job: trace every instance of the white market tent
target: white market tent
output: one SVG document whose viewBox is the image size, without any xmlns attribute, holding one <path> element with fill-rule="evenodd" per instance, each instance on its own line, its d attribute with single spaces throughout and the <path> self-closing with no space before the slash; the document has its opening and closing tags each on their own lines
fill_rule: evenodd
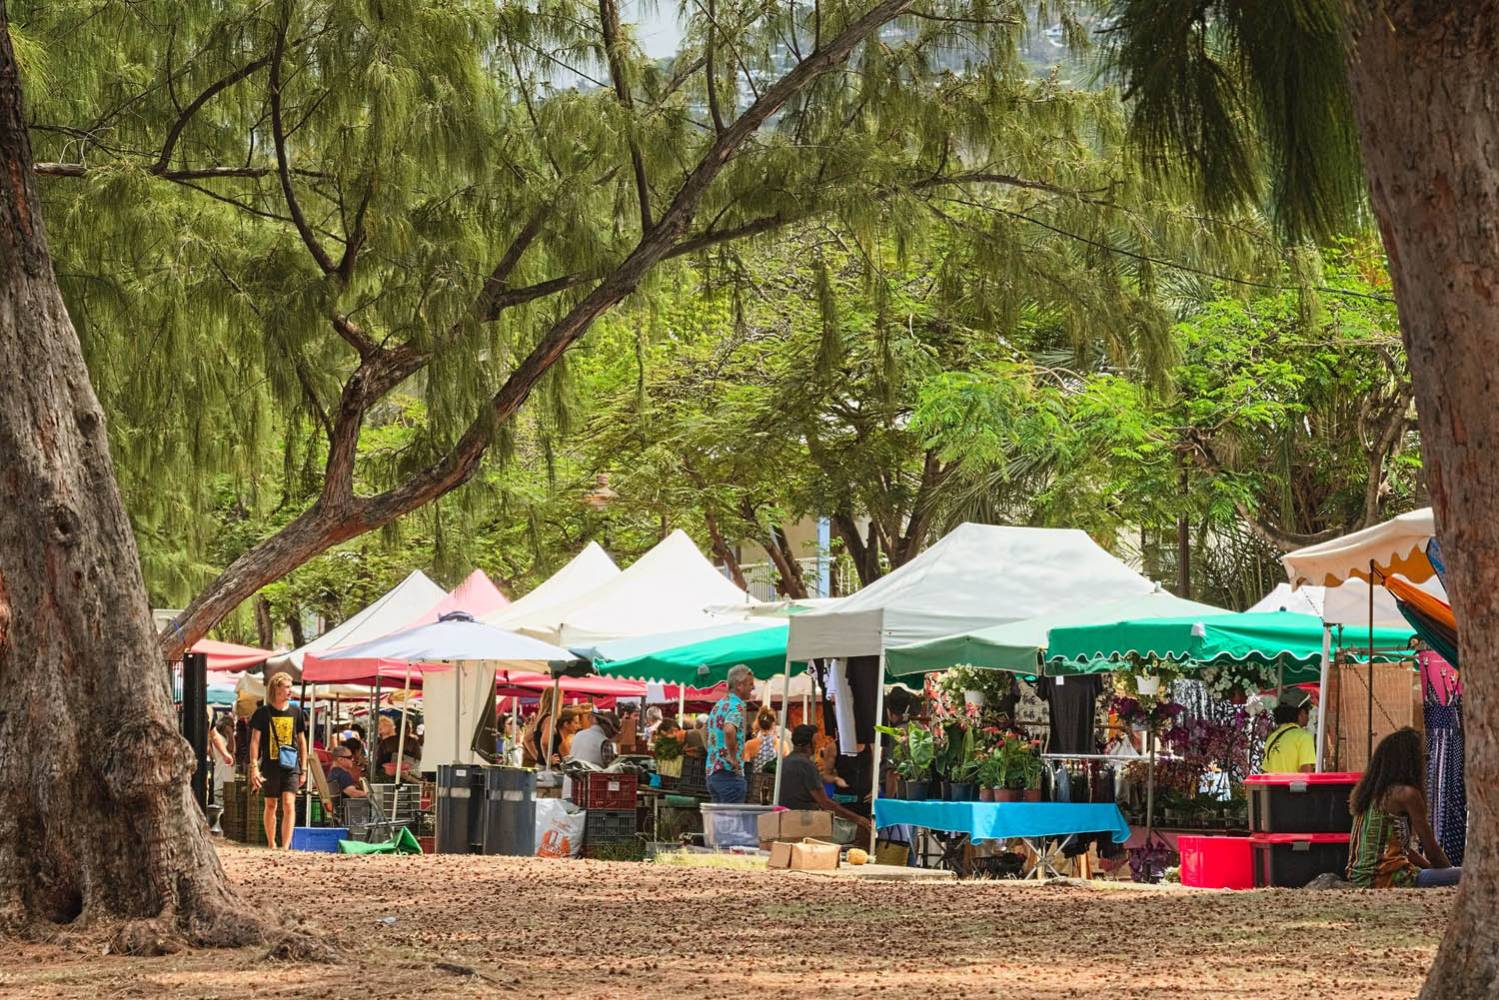
<svg viewBox="0 0 1499 1000">
<path fill-rule="evenodd" d="M 513 630 L 543 638 L 554 639 L 563 616 L 578 606 L 580 600 L 622 573 L 609 555 L 595 542 L 591 542 L 563 567 L 527 594 L 492 614 L 480 616 L 481 621 L 503 629 Z"/>
<path fill-rule="evenodd" d="M 1318 616 L 1329 626 L 1367 626 L 1369 622 L 1369 587 L 1362 579 L 1352 579 L 1337 587 L 1303 585 L 1294 589 L 1287 583 L 1280 584 L 1247 611 L 1251 613 L 1282 610 Z M 1409 623 L 1397 609 L 1395 599 L 1388 589 L 1379 586 L 1374 588 L 1374 627 L 1406 629 Z M 1418 587 L 1445 601 L 1445 592 L 1437 578 L 1433 577 Z"/>
<path fill-rule="evenodd" d="M 1103 549 L 1081 530 L 998 526 L 967 523 L 960 525 L 917 558 L 834 605 L 791 617 L 788 656 L 793 663 L 815 658 L 881 655 L 887 647 L 904 645 L 1134 595 L 1152 593 L 1155 585 Z"/>
<path fill-rule="evenodd" d="M 1414 583 L 1421 583 L 1434 576 L 1434 569 L 1427 555 L 1427 545 L 1435 535 L 1432 509 L 1428 507 L 1400 515 L 1391 520 L 1333 540 L 1297 550 L 1282 556 L 1282 562 L 1294 587 L 1304 584 L 1336 586 L 1353 577 L 1368 579 L 1371 562 L 1383 575 L 1402 575 Z"/>
<path fill-rule="evenodd" d="M 364 609 L 300 648 L 272 656 L 266 662 L 266 676 L 280 670 L 294 670 L 299 673 L 308 654 L 321 654 L 339 647 L 372 640 L 408 625 L 447 597 L 446 591 L 417 569 L 395 587 Z"/>
<path fill-rule="evenodd" d="M 888 647 L 904 645 L 1155 591 L 1155 585 L 1099 546 L 1082 530 L 1001 526 L 963 523 L 912 561 L 832 606 L 790 617 L 787 664 L 811 659 L 880 656 L 880 676 L 884 673 L 884 653 Z M 883 719 L 884 684 L 877 695 L 876 719 Z M 879 742 L 874 743 L 873 774 L 879 775 Z"/>
<path fill-rule="evenodd" d="M 555 634 L 562 646 L 587 646 L 611 639 L 712 627 L 731 619 L 707 612 L 709 605 L 746 606 L 748 597 L 703 556 L 686 532 L 676 530 L 614 578 L 581 597 L 557 619 Z M 552 642 L 542 629 L 528 628 L 521 630 Z"/>
</svg>

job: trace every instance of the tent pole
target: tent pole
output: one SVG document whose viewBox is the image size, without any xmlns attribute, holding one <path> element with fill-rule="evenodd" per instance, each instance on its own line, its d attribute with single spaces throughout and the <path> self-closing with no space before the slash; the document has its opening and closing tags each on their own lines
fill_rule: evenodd
<svg viewBox="0 0 1499 1000">
<path fill-rule="evenodd" d="M 685 722 L 685 708 L 686 700 L 685 695 L 686 687 L 685 683 L 678 682 L 678 687 L 679 694 L 678 703 L 678 724 L 685 731 L 686 727 Z"/>
<path fill-rule="evenodd" d="M 1147 816 L 1145 837 L 1142 845 L 1147 851 L 1146 857 L 1149 857 L 1148 850 L 1151 842 L 1153 831 L 1153 819 L 1155 796 L 1155 779 L 1156 751 L 1155 730 L 1152 726 L 1147 728 L 1148 765 L 1147 774 Z M 1147 860 L 1147 878 L 1149 873 Z"/>
<path fill-rule="evenodd" d="M 1369 564 L 1368 591 L 1368 611 L 1369 615 L 1368 628 L 1368 660 L 1366 668 L 1368 691 L 1368 711 L 1367 718 L 1368 726 L 1365 768 L 1372 761 L 1373 743 L 1374 697 L 1373 691 L 1374 673 L 1374 612 L 1375 562 L 1371 559 Z"/>
<path fill-rule="evenodd" d="M 544 744 L 537 746 L 545 760 L 544 769 L 547 776 L 551 774 L 552 743 L 558 726 L 558 716 L 561 706 L 560 673 L 554 673 L 554 693 L 550 711 L 547 717 L 547 731 Z"/>
<path fill-rule="evenodd" d="M 1316 751 L 1316 771 L 1324 770 L 1326 710 L 1328 697 L 1330 673 L 1330 655 L 1331 627 L 1324 623 L 1321 659 L 1321 670 L 1317 714 Z"/>
<path fill-rule="evenodd" d="M 312 737 L 316 734 L 316 717 L 315 710 L 309 708 L 309 703 L 307 699 L 307 683 L 304 675 L 301 683 L 299 701 L 299 708 L 308 715 L 305 720 L 306 730 L 309 735 L 309 757 L 311 750 Z M 305 792 L 304 825 L 308 827 L 312 826 L 312 795 L 309 786 L 311 774 L 309 762 L 303 758 L 300 762 L 302 773 L 302 786 Z"/>
<path fill-rule="evenodd" d="M 775 737 L 777 742 L 776 755 L 777 764 L 773 788 L 772 805 L 779 805 L 783 766 L 780 742 L 788 721 L 790 653 L 789 648 L 783 667 L 782 702 L 779 711 L 778 727 Z"/>
<path fill-rule="evenodd" d="M 876 800 L 879 796 L 881 775 L 880 771 L 882 745 L 879 732 L 875 730 L 871 749 L 872 769 L 870 807 L 870 818 L 871 822 L 869 852 L 871 858 L 876 857 L 878 832 L 874 822 L 874 812 Z M 884 725 L 885 661 L 884 640 L 882 635 L 877 670 L 877 691 L 875 719 L 876 726 Z"/>
<path fill-rule="evenodd" d="M 395 782 L 398 789 L 402 781 L 402 762 L 404 754 L 404 746 L 408 720 L 409 700 L 411 673 L 411 665 L 408 660 L 406 668 L 405 684 L 395 767 Z M 399 791 L 397 791 L 396 800 L 391 804 L 394 812 L 398 807 Z"/>
</svg>

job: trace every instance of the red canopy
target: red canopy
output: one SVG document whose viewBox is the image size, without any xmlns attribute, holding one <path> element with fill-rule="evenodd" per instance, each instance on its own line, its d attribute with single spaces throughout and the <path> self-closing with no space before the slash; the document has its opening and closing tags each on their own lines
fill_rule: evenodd
<svg viewBox="0 0 1499 1000">
<path fill-rule="evenodd" d="M 559 685 L 564 694 L 619 698 L 642 698 L 645 691 L 645 683 L 619 678 L 596 676 L 582 677 L 562 677 Z M 519 695 L 523 697 L 539 693 L 553 687 L 554 680 L 546 673 L 501 671 L 497 677 L 498 692 L 503 696 Z"/>
<path fill-rule="evenodd" d="M 206 655 L 207 659 L 207 670 L 211 672 L 231 672 L 242 671 L 261 664 L 272 655 L 272 651 L 213 640 L 204 638 L 199 640 L 189 651 Z"/>
</svg>

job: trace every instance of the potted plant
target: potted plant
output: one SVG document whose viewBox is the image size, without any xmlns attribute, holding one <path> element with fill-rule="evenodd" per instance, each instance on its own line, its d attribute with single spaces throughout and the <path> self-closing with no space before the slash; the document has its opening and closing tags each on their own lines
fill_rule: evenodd
<svg viewBox="0 0 1499 1000">
<path fill-rule="evenodd" d="M 978 764 L 975 753 L 975 737 L 973 729 L 964 727 L 959 730 L 960 734 L 949 733 L 947 761 L 947 773 L 948 787 L 946 797 L 948 801 L 972 801 L 976 799 L 975 782 Z"/>
<path fill-rule="evenodd" d="M 876 727 L 879 732 L 893 737 L 892 763 L 902 782 L 901 798 L 914 801 L 923 801 L 929 797 L 929 775 L 935 759 L 936 751 L 933 734 L 925 727 L 913 721 L 901 728 L 882 726 Z"/>
<path fill-rule="evenodd" d="M 1039 800 L 1039 780 L 1042 769 L 1042 763 L 1034 743 L 1022 734 L 1009 733 L 996 750 L 1002 761 L 1003 787 L 996 792 L 996 801 L 1019 801 L 1024 798 Z M 1036 794 L 1032 797 L 1026 793 L 1033 788 Z"/>
<path fill-rule="evenodd" d="M 977 773 L 975 779 L 979 787 L 979 801 L 991 802 L 996 800 L 995 793 L 1003 786 L 1005 778 L 1005 763 L 997 745 L 979 753 Z"/>
</svg>

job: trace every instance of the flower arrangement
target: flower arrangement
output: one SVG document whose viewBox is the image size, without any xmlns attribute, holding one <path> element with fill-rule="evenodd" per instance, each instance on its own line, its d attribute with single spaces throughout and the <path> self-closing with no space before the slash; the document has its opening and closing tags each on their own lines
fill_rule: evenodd
<svg viewBox="0 0 1499 1000">
<path fill-rule="evenodd" d="M 1040 741 L 1030 739 L 1019 733 L 1007 733 L 992 753 L 1000 760 L 999 771 L 1001 778 L 998 786 L 1013 789 L 1025 789 L 1038 787 L 1043 764 L 1039 754 Z"/>
<path fill-rule="evenodd" d="M 1243 705 L 1250 695 L 1275 685 L 1276 670 L 1273 666 L 1251 663 L 1228 662 L 1221 664 L 1212 664 L 1203 668 L 1198 675 L 1210 697 Z"/>
<path fill-rule="evenodd" d="M 1158 733 L 1168 726 L 1185 710 L 1185 706 L 1169 701 L 1151 701 L 1125 695 L 1119 695 L 1112 698 L 1111 711 L 1120 724 L 1132 728 L 1136 727 L 1150 730 Z"/>
</svg>

